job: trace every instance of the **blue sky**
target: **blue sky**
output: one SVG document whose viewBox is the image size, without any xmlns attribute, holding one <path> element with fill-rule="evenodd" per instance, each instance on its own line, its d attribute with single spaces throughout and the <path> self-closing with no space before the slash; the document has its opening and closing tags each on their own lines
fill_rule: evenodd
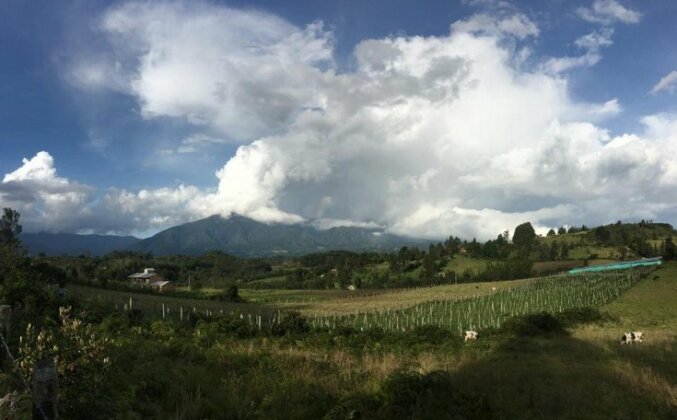
<svg viewBox="0 0 677 420">
<path fill-rule="evenodd" d="M 65 2 L 8 0 L 0 3 L 0 173 L 6 174 L 0 187 L 0 204 L 20 209 L 27 230 L 149 234 L 166 227 L 213 214 L 241 213 L 266 222 L 310 221 L 322 227 L 346 224 L 383 227 L 397 233 L 433 237 L 451 234 L 490 237 L 528 218 L 541 229 L 564 224 L 589 224 L 648 218 L 677 222 L 670 195 L 676 192 L 677 164 L 669 157 L 677 142 L 677 47 L 677 2 L 657 0 L 527 1 L 336 1 L 125 2 L 81 1 Z"/>
</svg>

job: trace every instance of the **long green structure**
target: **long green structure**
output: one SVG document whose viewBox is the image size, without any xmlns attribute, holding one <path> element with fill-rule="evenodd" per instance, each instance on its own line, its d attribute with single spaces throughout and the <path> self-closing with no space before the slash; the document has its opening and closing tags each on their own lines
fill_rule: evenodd
<svg viewBox="0 0 677 420">
<path fill-rule="evenodd" d="M 639 260 L 625 261 L 595 266 L 584 267 L 580 267 L 569 270 L 567 274 L 575 274 L 606 271 L 615 270 L 619 270 L 644 266 L 657 266 L 662 264 L 662 257 L 655 257 L 653 258 L 644 258 Z"/>
</svg>

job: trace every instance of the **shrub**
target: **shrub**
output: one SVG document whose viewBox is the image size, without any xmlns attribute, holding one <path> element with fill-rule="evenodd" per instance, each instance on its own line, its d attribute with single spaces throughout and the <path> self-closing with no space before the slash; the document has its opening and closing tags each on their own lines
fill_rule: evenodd
<svg viewBox="0 0 677 420">
<path fill-rule="evenodd" d="M 227 302 L 242 302 L 242 298 L 239 295 L 238 287 L 235 285 L 231 285 L 224 291 L 216 296 L 216 300 Z"/>
<path fill-rule="evenodd" d="M 519 317 L 514 317 L 506 321 L 499 330 L 505 332 L 512 333 L 519 336 L 544 336 L 558 334 L 567 334 L 560 319 L 546 312 L 536 314 L 532 314 Z"/>
<path fill-rule="evenodd" d="M 302 316 L 299 312 L 292 311 L 285 314 L 280 321 L 272 326 L 271 331 L 273 335 L 280 336 L 295 334 L 302 334 L 310 332 L 310 326 L 306 318 Z"/>
<path fill-rule="evenodd" d="M 144 316 L 143 312 L 139 309 L 133 309 L 126 312 L 128 320 L 130 326 L 136 326 L 141 325 L 142 321 L 143 323 Z"/>
<path fill-rule="evenodd" d="M 474 417 L 483 418 L 490 417 L 489 407 L 482 396 L 468 394 L 463 392 L 455 386 L 452 375 L 444 371 L 435 371 L 425 374 L 414 372 L 400 371 L 390 376 L 383 385 L 381 391 L 381 397 L 383 405 L 376 416 L 380 418 L 430 418 L 441 419 Z"/>
</svg>

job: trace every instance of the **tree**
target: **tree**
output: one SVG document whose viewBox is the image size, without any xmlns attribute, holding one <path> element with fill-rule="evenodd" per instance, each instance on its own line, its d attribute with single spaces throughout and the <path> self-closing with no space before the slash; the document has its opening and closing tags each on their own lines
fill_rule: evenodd
<svg viewBox="0 0 677 420">
<path fill-rule="evenodd" d="M 10 208 L 4 208 L 2 217 L 0 220 L 0 244 L 16 247 L 20 242 L 18 236 L 22 231 L 22 227 L 19 223 L 20 213 Z"/>
<path fill-rule="evenodd" d="M 555 236 L 556 234 L 555 230 L 551 228 L 547 233 L 548 238 L 549 237 L 551 236 Z"/>
<path fill-rule="evenodd" d="M 672 260 L 676 258 L 677 256 L 677 249 L 674 244 L 672 240 L 672 237 L 668 237 L 665 239 L 664 248 L 664 252 L 663 252 L 665 260 Z"/>
<path fill-rule="evenodd" d="M 21 243 L 18 237 L 22 230 L 20 223 L 19 225 L 20 214 L 16 211 L 10 208 L 4 208 L 2 217 L 0 219 L 0 282 L 4 282 L 5 276 L 13 270 L 20 262 L 23 255 L 23 251 L 21 247 Z"/>
<path fill-rule="evenodd" d="M 513 235 L 513 243 L 517 248 L 522 255 L 528 255 L 534 242 L 536 238 L 535 230 L 534 229 L 530 222 L 525 222 L 515 228 Z"/>
<path fill-rule="evenodd" d="M 552 260 L 556 260 L 560 257 L 561 253 L 561 249 L 559 244 L 557 241 L 553 241 L 549 249 L 549 259 Z"/>
<path fill-rule="evenodd" d="M 429 253 L 424 257 L 421 271 L 420 272 L 420 279 L 431 279 L 435 277 L 438 271 L 438 266 L 437 268 L 436 262 L 433 256 Z"/>
<path fill-rule="evenodd" d="M 560 226 L 557 232 L 558 235 L 566 234 L 566 228 L 563 227 L 565 226 L 561 226 L 561 228 Z"/>
</svg>

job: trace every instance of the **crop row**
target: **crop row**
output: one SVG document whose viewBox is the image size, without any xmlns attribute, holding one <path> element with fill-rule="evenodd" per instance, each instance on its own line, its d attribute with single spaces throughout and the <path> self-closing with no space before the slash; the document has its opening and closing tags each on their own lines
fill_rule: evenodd
<svg viewBox="0 0 677 420">
<path fill-rule="evenodd" d="M 572 276 L 553 276 L 513 288 L 496 291 L 492 294 L 460 299 L 454 299 L 424 303 L 402 310 L 385 310 L 338 316 L 317 316 L 310 319 L 311 325 L 316 328 L 334 328 L 339 325 L 353 327 L 361 330 L 379 328 L 388 331 L 407 331 L 417 327 L 428 326 L 438 326 L 461 332 L 468 329 L 479 330 L 489 327 L 498 327 L 510 317 L 543 312 L 558 313 L 569 309 L 600 306 L 617 297 L 652 269 L 644 268 L 619 272 L 600 273 Z"/>
</svg>

